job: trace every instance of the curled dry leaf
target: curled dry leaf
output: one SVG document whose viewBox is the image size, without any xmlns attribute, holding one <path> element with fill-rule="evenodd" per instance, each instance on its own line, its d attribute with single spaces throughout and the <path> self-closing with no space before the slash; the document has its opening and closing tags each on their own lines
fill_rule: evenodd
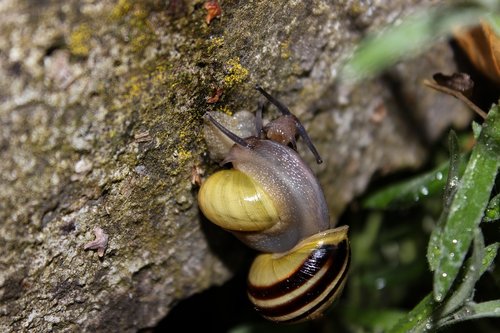
<svg viewBox="0 0 500 333">
<path fill-rule="evenodd" d="M 438 84 L 460 92 L 467 96 L 470 96 L 472 92 L 474 86 L 474 82 L 467 73 L 454 73 L 451 75 L 447 75 L 440 73 L 433 74 L 433 78 Z"/>
<path fill-rule="evenodd" d="M 482 20 L 481 25 L 467 30 L 461 29 L 455 33 L 455 38 L 460 46 L 477 69 L 481 71 L 486 76 L 495 82 L 500 83 L 500 38 L 489 24 Z"/>
<path fill-rule="evenodd" d="M 220 5 L 217 0 L 213 0 L 215 1 L 207 1 L 204 3 L 204 7 L 207 11 L 206 19 L 205 20 L 207 24 L 211 24 L 210 23 L 214 18 L 218 18 L 221 16 L 222 12 Z"/>
<path fill-rule="evenodd" d="M 197 164 L 193 166 L 191 172 L 191 182 L 193 185 L 200 186 L 202 183 L 202 175 L 204 174 L 204 170 Z"/>
<path fill-rule="evenodd" d="M 460 91 L 456 89 L 450 88 L 448 86 L 440 84 L 436 82 L 428 80 L 423 80 L 423 84 L 440 92 L 453 96 L 461 101 L 466 104 L 469 108 L 475 112 L 484 119 L 486 119 L 487 115 L 486 113 L 471 101 Z"/>
<path fill-rule="evenodd" d="M 103 229 L 97 226 L 93 229 L 95 236 L 95 240 L 88 243 L 84 245 L 84 250 L 97 250 L 98 255 L 99 257 L 103 257 L 108 243 L 108 234 L 105 233 Z"/>
<path fill-rule="evenodd" d="M 214 93 L 212 97 L 207 98 L 207 103 L 212 104 L 218 102 L 223 92 L 223 89 L 221 88 L 217 88 Z"/>
</svg>

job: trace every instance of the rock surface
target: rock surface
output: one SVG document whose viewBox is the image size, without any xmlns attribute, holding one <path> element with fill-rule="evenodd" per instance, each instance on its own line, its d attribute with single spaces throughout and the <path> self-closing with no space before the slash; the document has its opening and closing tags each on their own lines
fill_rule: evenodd
<svg viewBox="0 0 500 333">
<path fill-rule="evenodd" d="M 252 88 L 257 82 L 286 103 L 305 124 L 325 163 L 313 166 L 326 192 L 333 223 L 352 198 L 363 192 L 375 172 L 387 172 L 420 165 L 426 159 L 426 143 L 435 139 L 452 121 L 467 119 L 468 114 L 452 99 L 440 99 L 416 83 L 434 72 L 452 70 L 451 52 L 444 44 L 424 58 L 408 62 L 387 75 L 401 87 L 397 93 L 383 78 L 352 87 L 337 84 L 338 70 L 363 34 L 391 23 L 403 15 L 435 1 L 222 1 L 222 15 L 207 23 L 202 1 L 100 1 L 50 1 L 6 0 L 0 4 L 0 253 L 0 331 L 131 332 L 155 325 L 180 300 L 206 288 L 227 281 L 247 251 L 229 235 L 209 225 L 198 213 L 193 177 L 206 169 L 205 176 L 218 166 L 209 160 L 201 133 L 204 111 L 254 110 L 260 97 Z M 100 227 L 109 237 L 104 256 L 84 246 L 94 240 L 94 227 Z M 313 165 L 313 156 L 301 146 L 300 153 Z M 410 106 L 403 110 L 401 100 Z"/>
</svg>

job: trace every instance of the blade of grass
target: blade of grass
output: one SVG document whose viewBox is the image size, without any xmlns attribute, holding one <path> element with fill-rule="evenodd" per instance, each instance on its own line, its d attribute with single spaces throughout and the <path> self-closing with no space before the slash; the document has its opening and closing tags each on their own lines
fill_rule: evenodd
<svg viewBox="0 0 500 333">
<path fill-rule="evenodd" d="M 389 333 L 424 332 L 439 328 L 439 325 L 446 325 L 446 322 L 439 322 L 439 318 L 435 318 L 440 314 L 442 303 L 437 303 L 433 298 L 433 294 L 431 293 L 424 297 L 420 303 L 416 306 L 392 328 L 386 332 Z M 492 264 L 497 254 L 500 243 L 495 243 L 488 246 L 484 249 L 478 276 L 481 276 Z M 472 264 L 473 259 L 469 258 L 466 264 L 469 268 Z M 490 313 L 492 309 L 488 308 L 486 313 Z"/>
<path fill-rule="evenodd" d="M 500 317 L 500 300 L 495 300 L 479 303 L 471 302 L 464 306 L 457 312 L 447 317 L 442 319 L 439 323 L 439 327 L 449 326 L 456 323 L 468 320 L 483 318 L 488 317 Z"/>
<path fill-rule="evenodd" d="M 399 333 L 420 332 L 425 332 L 428 328 L 432 328 L 432 315 L 437 303 L 433 300 L 431 292 L 413 309 L 393 327 L 386 333 Z"/>
<path fill-rule="evenodd" d="M 495 221 L 500 219 L 500 194 L 498 194 L 492 198 L 488 204 L 483 221 L 484 222 L 488 222 Z"/>
<path fill-rule="evenodd" d="M 465 266 L 463 279 L 451 296 L 446 300 L 441 312 L 444 315 L 450 314 L 461 306 L 468 300 L 472 298 L 475 285 L 482 274 L 481 268 L 482 261 L 485 256 L 485 249 L 484 238 L 479 227 L 475 231 L 472 254 Z"/>
<path fill-rule="evenodd" d="M 443 300 L 450 289 L 461 267 L 474 235 L 473 231 L 479 224 L 485 211 L 500 163 L 500 109 L 495 105 L 490 111 L 474 148 L 458 189 L 453 199 L 450 209 L 450 213 L 440 236 L 441 240 L 438 264 L 434 273 L 434 299 L 439 302 Z"/>
<path fill-rule="evenodd" d="M 450 154 L 449 169 L 443 200 L 443 210 L 433 231 L 431 234 L 427 250 L 427 258 L 431 272 L 435 270 L 437 266 L 439 258 L 442 231 L 446 220 L 448 217 L 452 200 L 459 184 L 459 179 L 462 172 L 460 166 L 458 139 L 454 131 L 450 131 L 448 139 L 449 143 L 449 152 Z"/>
<path fill-rule="evenodd" d="M 464 8 L 456 7 L 447 7 L 443 6 L 417 13 L 402 20 L 401 24 L 393 26 L 377 36 L 368 36 L 361 44 L 355 54 L 340 74 L 343 79 L 349 81 L 356 81 L 375 75 L 396 62 L 409 57 L 414 57 L 423 52 L 432 45 L 435 40 L 448 34 L 456 27 L 469 25 L 477 23 L 480 17 L 489 14 L 489 10 L 485 8 L 475 7 Z"/>
<path fill-rule="evenodd" d="M 364 208 L 375 209 L 384 209 L 399 208 L 411 205 L 417 203 L 423 198 L 428 197 L 440 192 L 446 187 L 449 169 L 449 162 L 445 162 L 433 170 L 413 178 L 384 188 L 372 194 L 363 201 Z M 466 163 L 466 155 L 459 158 L 457 167 L 460 175 L 464 171 Z"/>
<path fill-rule="evenodd" d="M 488 301 L 480 303 L 476 303 L 469 305 L 469 309 L 473 314 L 466 319 L 476 319 L 486 317 L 500 317 L 500 300 L 495 300 L 493 301 Z"/>
</svg>

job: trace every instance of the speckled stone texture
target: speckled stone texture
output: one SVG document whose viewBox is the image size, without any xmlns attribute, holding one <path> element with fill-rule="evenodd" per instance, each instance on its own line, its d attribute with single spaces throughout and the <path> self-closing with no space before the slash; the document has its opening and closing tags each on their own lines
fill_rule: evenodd
<svg viewBox="0 0 500 333">
<path fill-rule="evenodd" d="M 242 245 L 201 218 L 196 205 L 197 185 L 193 184 L 193 172 L 206 175 L 219 167 L 209 159 L 201 132 L 204 111 L 255 110 L 260 95 L 252 88 L 257 82 L 287 104 L 305 124 L 325 162 L 315 166 L 313 156 L 300 145 L 300 152 L 318 174 L 331 209 L 332 225 L 351 199 L 363 192 L 375 172 L 388 172 L 419 165 L 426 159 L 426 143 L 433 141 L 452 121 L 462 125 L 468 116 L 455 100 L 440 97 L 416 83 L 436 71 L 452 71 L 452 55 L 445 43 L 424 57 L 403 64 L 383 78 L 352 86 L 337 84 L 338 70 L 365 32 L 374 31 L 433 1 L 222 1 L 222 16 L 207 24 L 202 1 L 67 0 L 63 1 L 5 0 L 0 2 L 0 254 L 0 332 L 132 332 L 155 325 L 177 302 L 212 285 L 226 282 L 248 253 Z M 84 245 L 94 240 L 93 227 L 100 227 L 110 237 L 103 258 Z M 218 88 L 223 90 L 218 101 L 211 100 Z M 398 92 L 389 82 L 397 82 Z"/>
</svg>

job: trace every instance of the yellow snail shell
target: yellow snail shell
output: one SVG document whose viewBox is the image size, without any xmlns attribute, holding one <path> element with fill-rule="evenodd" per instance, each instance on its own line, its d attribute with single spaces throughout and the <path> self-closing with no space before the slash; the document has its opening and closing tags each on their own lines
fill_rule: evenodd
<svg viewBox="0 0 500 333">
<path fill-rule="evenodd" d="M 279 219 L 278 213 L 271 199 L 261 186 L 246 175 L 238 170 L 233 169 L 218 172 L 208 178 L 200 189 L 198 197 L 200 206 L 208 219 L 223 228 L 238 231 L 258 231 L 267 229 L 274 225 Z"/>
</svg>

